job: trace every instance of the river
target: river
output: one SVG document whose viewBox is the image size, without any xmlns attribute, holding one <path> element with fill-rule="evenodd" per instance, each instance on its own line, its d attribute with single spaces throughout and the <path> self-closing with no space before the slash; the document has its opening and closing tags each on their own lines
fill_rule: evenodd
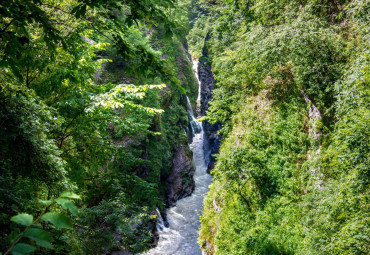
<svg viewBox="0 0 370 255">
<path fill-rule="evenodd" d="M 207 169 L 204 158 L 203 143 L 203 130 L 200 133 L 196 134 L 190 147 L 193 152 L 193 162 L 196 169 L 194 176 L 195 185 L 195 189 L 191 196 L 178 200 L 176 206 L 167 210 L 167 219 L 170 227 L 165 227 L 162 220 L 158 220 L 159 240 L 158 245 L 145 254 L 156 255 L 201 255 L 202 253 L 197 243 L 199 223 L 199 217 L 202 211 L 204 197 L 208 191 L 208 187 L 213 177 L 207 173 Z"/>
<path fill-rule="evenodd" d="M 193 153 L 193 162 L 195 169 L 194 179 L 195 183 L 195 188 L 191 196 L 178 200 L 175 207 L 167 209 L 167 220 L 169 224 L 168 227 L 165 226 L 162 219 L 159 219 L 157 224 L 158 226 L 159 238 L 158 245 L 144 254 L 151 255 L 201 255 L 202 253 L 197 243 L 198 231 L 200 224 L 199 220 L 203 207 L 203 201 L 204 197 L 208 191 L 208 187 L 212 180 L 212 176 L 207 173 L 207 168 L 204 155 L 204 134 L 201 123 L 196 120 L 188 98 L 187 98 L 189 118 L 192 130 L 195 135 L 192 142 L 189 146 Z M 196 72 L 198 68 L 194 68 Z M 197 76 L 198 84 L 199 80 Z"/>
</svg>

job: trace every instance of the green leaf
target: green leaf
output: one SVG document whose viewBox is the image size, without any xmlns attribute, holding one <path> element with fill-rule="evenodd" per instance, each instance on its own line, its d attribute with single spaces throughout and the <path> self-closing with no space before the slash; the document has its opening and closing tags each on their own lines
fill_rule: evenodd
<svg viewBox="0 0 370 255">
<path fill-rule="evenodd" d="M 61 197 L 69 198 L 74 199 L 80 199 L 82 198 L 78 195 L 74 193 L 70 192 L 63 192 L 61 195 Z"/>
<path fill-rule="evenodd" d="M 63 214 L 54 212 L 50 212 L 45 214 L 41 217 L 42 220 L 47 221 L 51 223 L 56 227 L 60 229 L 72 229 L 72 223 L 71 219 L 67 216 Z"/>
<path fill-rule="evenodd" d="M 13 247 L 12 252 L 13 255 L 20 255 L 27 254 L 31 253 L 37 249 L 33 246 L 23 243 L 18 243 Z"/>
<path fill-rule="evenodd" d="M 36 244 L 40 246 L 45 248 L 52 249 L 53 247 L 51 243 L 52 241 L 53 240 L 51 234 L 41 229 L 35 228 L 29 228 L 24 234 L 24 236 L 36 241 Z"/>
<path fill-rule="evenodd" d="M 33 220 L 33 216 L 28 214 L 22 213 L 24 214 L 19 214 L 15 216 L 12 217 L 11 220 L 12 221 L 24 226 L 30 226 L 32 224 Z"/>
<path fill-rule="evenodd" d="M 53 203 L 53 201 L 51 200 L 39 200 L 40 203 L 44 205 L 48 205 L 47 206 Z"/>
<path fill-rule="evenodd" d="M 76 206 L 69 200 L 64 198 L 57 198 L 56 201 L 59 204 L 65 209 L 67 209 L 73 214 L 71 215 L 77 216 L 78 210 Z"/>
</svg>

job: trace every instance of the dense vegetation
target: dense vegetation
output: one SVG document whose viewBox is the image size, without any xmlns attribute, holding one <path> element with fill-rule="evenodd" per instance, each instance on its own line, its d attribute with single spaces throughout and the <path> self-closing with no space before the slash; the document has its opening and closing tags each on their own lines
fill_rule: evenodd
<svg viewBox="0 0 370 255">
<path fill-rule="evenodd" d="M 43 0 L 5 0 L 0 2 L 0 203 L 0 249 L 3 253 L 26 254 L 34 251 L 39 254 L 100 254 L 123 248 L 132 252 L 140 252 L 149 248 L 153 242 L 156 216 L 154 212 L 156 207 L 161 209 L 165 206 L 164 181 L 172 166 L 172 159 L 179 145 L 188 143 L 183 129 L 188 123 L 183 93 L 187 93 L 194 102 L 198 90 L 184 46 L 184 38 L 189 28 L 188 22 L 189 2 L 170 0 L 121 1 Z"/>
<path fill-rule="evenodd" d="M 205 254 L 370 254 L 369 166 L 370 108 L 370 0 L 364 0 L 106 0 L 1 0 L 0 9 L 0 254 L 107 254 L 120 249 L 136 253 L 148 250 L 155 241 L 156 208 L 163 209 L 166 205 L 166 179 L 172 169 L 174 154 L 189 141 L 184 132 L 188 123 L 184 93 L 195 103 L 198 91 L 186 49 L 187 40 L 192 57 L 200 58 L 201 65 L 212 66 L 216 83 L 207 117 L 210 123 L 221 124 L 222 144 L 213 173 L 214 181 L 205 199 L 199 243 Z"/>
<path fill-rule="evenodd" d="M 193 52 L 211 64 L 217 81 L 208 115 L 209 121 L 222 123 L 223 142 L 213 174 L 214 181 L 205 200 L 199 244 L 207 254 L 370 254 L 369 193 L 370 99 L 369 95 L 370 71 L 370 2 L 366 0 L 323 0 L 282 1 L 262 0 L 210 1 L 204 0 L 198 3 L 198 16 L 188 37 Z"/>
</svg>

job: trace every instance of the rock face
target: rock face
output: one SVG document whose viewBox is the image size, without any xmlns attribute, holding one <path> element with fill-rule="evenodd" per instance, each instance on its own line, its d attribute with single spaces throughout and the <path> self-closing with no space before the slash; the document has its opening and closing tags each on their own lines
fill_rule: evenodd
<svg viewBox="0 0 370 255">
<path fill-rule="evenodd" d="M 132 255 L 132 253 L 131 253 L 126 250 L 123 249 L 119 251 L 115 251 L 110 254 L 112 255 Z"/>
<path fill-rule="evenodd" d="M 211 72 L 211 67 L 201 58 L 199 62 L 198 69 L 199 79 L 201 83 L 201 115 L 204 116 L 206 115 L 206 111 L 208 110 L 210 101 L 212 96 L 211 95 L 215 83 L 212 71 Z"/>
<path fill-rule="evenodd" d="M 212 97 L 212 92 L 215 83 L 210 65 L 209 65 L 201 58 L 199 62 L 198 71 L 199 77 L 201 84 L 201 98 L 200 115 L 205 116 L 207 111 L 209 107 L 209 103 Z M 215 158 L 211 155 L 219 153 L 220 144 L 221 136 L 216 133 L 221 127 L 220 123 L 210 124 L 207 120 L 203 122 L 203 128 L 207 137 L 204 144 L 206 153 L 205 157 L 209 172 L 213 169 L 215 162 Z"/>
<path fill-rule="evenodd" d="M 166 188 L 167 206 L 170 207 L 175 205 L 176 201 L 184 197 L 191 195 L 195 187 L 195 183 L 194 182 L 193 177 L 195 170 L 192 164 L 191 151 L 184 145 L 179 145 L 177 152 L 174 157 L 172 161 L 173 161 L 173 168 L 166 180 Z"/>
<path fill-rule="evenodd" d="M 157 229 L 157 220 L 155 219 L 151 219 L 147 224 L 147 228 L 151 231 L 152 235 L 152 247 L 155 247 L 157 244 L 159 239 L 159 235 Z M 158 215 L 157 211 L 153 211 L 152 214 L 152 215 L 161 216 L 159 215 Z"/>
</svg>

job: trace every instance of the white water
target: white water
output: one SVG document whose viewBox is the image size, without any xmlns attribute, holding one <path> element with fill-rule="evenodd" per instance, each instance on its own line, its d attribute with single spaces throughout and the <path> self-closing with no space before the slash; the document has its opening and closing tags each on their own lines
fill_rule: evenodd
<svg viewBox="0 0 370 255">
<path fill-rule="evenodd" d="M 194 176 L 195 185 L 195 189 L 191 196 L 182 199 L 177 202 L 176 206 L 167 210 L 167 219 L 170 227 L 165 227 L 161 219 L 158 222 L 159 241 L 157 247 L 144 254 L 157 255 L 201 255 L 202 253 L 197 243 L 199 223 L 199 215 L 201 214 L 203 205 L 203 199 L 208 191 L 208 187 L 213 177 L 207 173 L 207 169 L 204 158 L 203 143 L 203 132 L 196 134 L 190 147 L 193 152 L 193 162 L 196 169 Z"/>
<path fill-rule="evenodd" d="M 195 189 L 191 196 L 178 200 L 176 206 L 167 210 L 167 220 L 169 224 L 169 227 L 165 227 L 162 218 L 158 219 L 157 228 L 159 235 L 158 245 L 144 254 L 153 255 L 201 255 L 202 253 L 197 243 L 199 224 L 199 217 L 203 208 L 203 199 L 208 191 L 208 187 L 212 180 L 212 176 L 207 173 L 207 167 L 205 162 L 203 142 L 204 140 L 204 134 L 201 123 L 196 120 L 188 97 L 187 97 L 187 107 L 190 123 L 194 136 L 193 141 L 189 146 L 193 153 L 193 162 L 195 169 L 195 173 L 193 177 L 195 182 Z M 192 66 L 199 84 L 199 80 L 197 72 L 198 62 L 194 61 Z M 198 102 L 196 103 L 200 104 L 200 85 L 199 87 Z"/>
<path fill-rule="evenodd" d="M 197 120 L 194 116 L 194 112 L 193 112 L 189 98 L 186 95 L 187 105 L 188 117 L 190 124 L 190 126 L 192 130 L 192 134 L 196 134 L 202 132 L 202 124 L 199 122 Z"/>
<path fill-rule="evenodd" d="M 197 101 L 197 106 L 200 107 L 201 103 L 201 83 L 199 77 L 198 70 L 199 64 L 199 60 L 195 59 L 191 62 L 193 62 L 193 71 L 197 80 L 198 85 L 199 85 Z"/>
</svg>

